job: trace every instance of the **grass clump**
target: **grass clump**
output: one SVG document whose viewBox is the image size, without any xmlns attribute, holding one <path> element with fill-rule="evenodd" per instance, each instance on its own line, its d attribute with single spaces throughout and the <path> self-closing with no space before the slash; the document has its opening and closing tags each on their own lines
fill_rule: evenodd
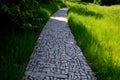
<svg viewBox="0 0 120 80">
<path fill-rule="evenodd" d="M 60 8 L 64 6 L 62 2 L 58 1 L 43 2 L 39 2 L 35 0 L 17 0 L 19 1 L 14 0 L 10 1 L 6 0 L 1 0 L 0 3 L 0 27 L 0 49 L 0 80 L 21 80 L 24 74 L 25 68 L 35 45 L 36 43 L 36 41 L 44 25 L 53 13 L 59 9 Z"/>
<path fill-rule="evenodd" d="M 67 5 L 70 9 L 68 13 L 68 22 L 72 31 L 74 35 L 78 45 L 82 48 L 83 52 L 87 59 L 94 72 L 95 75 L 97 76 L 98 80 L 120 80 L 120 75 L 119 77 L 120 71 L 120 51 L 119 53 L 120 48 L 119 43 L 120 45 L 120 38 L 119 40 L 120 34 L 119 30 L 120 28 L 120 22 L 119 24 L 120 18 L 120 5 L 109 6 L 101 6 L 89 3 L 74 3 L 68 2 Z"/>
</svg>

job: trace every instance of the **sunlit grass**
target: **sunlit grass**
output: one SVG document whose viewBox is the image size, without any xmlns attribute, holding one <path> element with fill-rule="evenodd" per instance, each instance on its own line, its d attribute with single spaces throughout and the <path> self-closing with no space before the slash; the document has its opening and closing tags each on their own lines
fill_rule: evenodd
<svg viewBox="0 0 120 80">
<path fill-rule="evenodd" d="M 120 75 L 119 77 L 120 71 L 120 50 L 120 12 L 120 5 L 108 6 L 99 6 L 94 4 L 88 3 L 79 3 L 81 4 L 74 3 L 70 3 L 68 2 L 67 4 L 70 8 L 68 15 L 69 22 L 68 22 L 73 33 L 74 34 L 78 44 L 82 49 L 85 55 L 95 74 L 98 78 L 100 80 L 120 80 Z"/>
</svg>

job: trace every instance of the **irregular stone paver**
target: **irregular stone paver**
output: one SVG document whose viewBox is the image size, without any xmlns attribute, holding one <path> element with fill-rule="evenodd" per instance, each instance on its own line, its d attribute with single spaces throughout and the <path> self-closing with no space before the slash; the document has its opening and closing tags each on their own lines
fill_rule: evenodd
<svg viewBox="0 0 120 80">
<path fill-rule="evenodd" d="M 85 58 L 82 53 L 80 48 L 77 46 L 73 36 L 67 24 L 67 20 L 66 17 L 68 9 L 66 8 L 62 8 L 54 14 L 51 18 L 46 24 L 38 39 L 37 44 L 29 62 L 28 66 L 27 66 L 24 78 L 24 80 L 96 80 L 96 78 L 92 75 L 92 71 L 88 64 L 86 62 Z"/>
</svg>

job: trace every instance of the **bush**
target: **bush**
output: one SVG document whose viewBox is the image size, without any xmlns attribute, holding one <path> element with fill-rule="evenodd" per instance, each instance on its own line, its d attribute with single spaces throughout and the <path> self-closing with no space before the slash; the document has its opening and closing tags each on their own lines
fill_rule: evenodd
<svg viewBox="0 0 120 80">
<path fill-rule="evenodd" d="M 96 4 L 107 5 L 109 5 L 120 4 L 120 0 L 83 0 L 81 1 L 88 2 L 92 2 Z"/>
<path fill-rule="evenodd" d="M 109 5 L 120 4 L 120 0 L 101 0 L 101 5 Z"/>
<path fill-rule="evenodd" d="M 58 2 L 54 1 L 54 2 L 50 0 L 50 2 L 38 2 L 38 0 L 0 0 L 0 37 L 1 37 L 0 44 L 1 45 L 0 48 L 0 80 L 21 80 L 24 74 L 25 68 L 32 52 L 35 45 L 36 40 L 38 37 L 44 25 L 50 17 L 50 15 L 51 15 L 61 7 L 64 5 L 60 1 Z"/>
</svg>

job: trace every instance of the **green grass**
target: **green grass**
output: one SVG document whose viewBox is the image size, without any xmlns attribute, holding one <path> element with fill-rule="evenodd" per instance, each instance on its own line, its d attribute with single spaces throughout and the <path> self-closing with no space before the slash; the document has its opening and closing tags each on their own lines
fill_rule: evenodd
<svg viewBox="0 0 120 80">
<path fill-rule="evenodd" d="M 22 77 L 24 73 L 25 69 L 25 65 L 27 62 L 32 52 L 33 48 L 33 47 L 35 44 L 36 39 L 35 36 L 35 32 L 34 34 L 31 30 L 31 33 L 27 32 L 21 33 L 21 34 L 5 36 L 0 42 L 1 47 L 0 48 L 1 49 L 0 52 L 1 57 L 0 58 L 0 62 L 1 60 L 0 65 L 1 63 L 0 68 L 0 77 L 1 75 L 0 79 L 3 80 L 20 80 Z"/>
<path fill-rule="evenodd" d="M 41 3 L 36 6 L 31 12 L 27 11 L 27 10 L 21 13 L 19 13 L 22 17 L 17 20 L 15 20 L 19 22 L 19 19 L 22 22 L 21 20 L 23 19 L 23 20 L 27 18 L 27 16 L 28 16 L 34 20 L 30 21 L 26 21 L 28 22 L 23 21 L 22 25 L 20 25 L 20 29 L 18 26 L 10 24 L 6 25 L 7 23 L 7 21 L 12 19 L 11 17 L 8 19 L 5 14 L 5 16 L 2 18 L 7 20 L 2 21 L 6 23 L 5 26 L 0 29 L 0 62 L 0 80 L 22 80 L 23 75 L 24 77 L 25 68 L 28 62 L 33 51 L 34 47 L 36 43 L 36 41 L 43 27 L 51 15 L 61 7 L 65 6 L 60 2 L 52 2 L 48 3 Z M 9 23 L 11 23 L 10 21 Z M 23 15 L 24 14 L 26 15 Z M 8 27 L 5 27 L 6 26 Z"/>
<path fill-rule="evenodd" d="M 70 9 L 68 13 L 68 22 L 78 44 L 81 48 L 88 61 L 88 62 L 92 68 L 95 76 L 97 76 L 98 80 L 120 80 L 120 57 L 120 35 L 120 5 L 106 6 L 101 6 L 89 3 L 83 3 L 85 2 L 78 3 L 74 3 L 68 2 L 67 5 Z"/>
</svg>

